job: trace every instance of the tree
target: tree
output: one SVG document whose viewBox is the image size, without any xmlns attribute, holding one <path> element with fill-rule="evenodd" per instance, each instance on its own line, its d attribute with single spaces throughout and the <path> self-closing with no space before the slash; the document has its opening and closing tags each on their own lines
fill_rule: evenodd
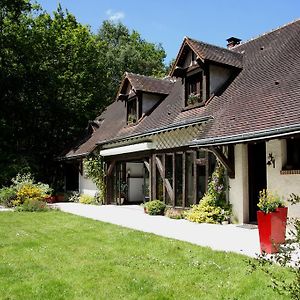
<svg viewBox="0 0 300 300">
<path fill-rule="evenodd" d="M 106 56 L 105 55 L 107 75 L 109 79 L 109 89 L 111 93 L 110 97 L 115 98 L 117 89 L 120 83 L 122 77 L 125 71 L 146 75 L 160 77 L 164 76 L 166 73 L 166 69 L 164 63 L 164 58 L 166 57 L 166 53 L 160 44 L 158 45 L 148 42 L 141 38 L 140 34 L 134 30 L 131 33 L 126 26 L 121 23 L 115 23 L 108 21 L 104 21 L 98 33 L 97 37 L 99 41 L 103 42 L 105 50 Z"/>
<path fill-rule="evenodd" d="M 73 15 L 59 7 L 52 17 L 36 5 L 32 5 L 29 0 L 2 0 L 0 4 L 0 99 L 1 103 L 0 118 L 0 186 L 6 183 L 19 172 L 32 172 L 38 180 L 46 181 L 53 185 L 57 178 L 57 164 L 55 158 L 70 147 L 80 135 L 90 119 L 94 119 L 115 97 L 116 89 L 124 72 L 128 71 L 157 76 L 165 71 L 163 61 L 165 53 L 161 46 L 146 42 L 136 31 L 130 32 L 124 25 L 104 22 L 98 34 L 93 34 L 88 27 L 79 23 Z"/>
</svg>

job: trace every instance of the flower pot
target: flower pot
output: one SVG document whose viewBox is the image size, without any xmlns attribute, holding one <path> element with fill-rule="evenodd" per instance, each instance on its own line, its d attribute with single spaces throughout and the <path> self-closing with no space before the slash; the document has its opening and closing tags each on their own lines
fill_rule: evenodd
<svg viewBox="0 0 300 300">
<path fill-rule="evenodd" d="M 63 202 L 64 200 L 64 194 L 60 194 L 56 195 L 56 202 Z"/>
<path fill-rule="evenodd" d="M 285 242 L 286 225 L 287 219 L 287 207 L 282 208 L 277 208 L 275 212 L 265 213 L 259 210 L 257 213 L 258 226 L 259 232 L 261 252 L 272 253 L 277 253 L 279 249 L 280 244 L 284 244 Z"/>
<path fill-rule="evenodd" d="M 45 200 L 47 203 L 55 203 L 56 201 L 55 202 L 56 198 L 55 196 L 48 196 L 50 197 L 46 197 Z"/>
</svg>

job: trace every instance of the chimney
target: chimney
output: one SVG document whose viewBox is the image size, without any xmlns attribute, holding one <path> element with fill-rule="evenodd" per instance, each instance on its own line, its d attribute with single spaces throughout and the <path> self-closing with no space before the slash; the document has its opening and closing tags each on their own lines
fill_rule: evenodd
<svg viewBox="0 0 300 300">
<path fill-rule="evenodd" d="M 230 49 L 236 46 L 237 45 L 239 45 L 241 41 L 241 39 L 235 37 L 231 37 L 226 40 L 227 42 L 227 48 Z"/>
</svg>

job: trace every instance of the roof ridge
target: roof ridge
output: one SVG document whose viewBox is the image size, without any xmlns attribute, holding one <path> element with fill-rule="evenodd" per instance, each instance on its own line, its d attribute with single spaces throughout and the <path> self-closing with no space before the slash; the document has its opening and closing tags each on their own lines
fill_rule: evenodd
<svg viewBox="0 0 300 300">
<path fill-rule="evenodd" d="M 211 46 L 212 47 L 214 47 L 222 50 L 226 50 L 232 53 L 236 54 L 238 52 L 230 51 L 232 50 L 225 47 L 220 46 L 209 43 L 199 40 L 185 36 L 185 39 L 191 40 L 195 42 Z"/>
<path fill-rule="evenodd" d="M 171 80 L 167 78 L 163 77 L 165 78 L 159 78 L 152 76 L 144 75 L 136 73 L 129 72 L 125 72 L 126 76 L 129 75 L 130 77 L 130 75 L 142 77 L 149 79 L 157 80 L 167 82 L 165 81 L 169 82 L 167 81 L 171 82 Z"/>
<path fill-rule="evenodd" d="M 300 21 L 300 18 L 298 18 L 285 24 L 281 25 L 276 28 L 270 30 L 258 35 L 259 36 L 253 37 L 245 41 L 243 41 L 239 44 L 231 48 L 233 49 L 233 50 L 238 48 L 238 47 L 246 44 L 253 41 L 258 39 L 262 37 L 277 31 L 278 30 L 282 29 L 299 21 Z"/>
</svg>

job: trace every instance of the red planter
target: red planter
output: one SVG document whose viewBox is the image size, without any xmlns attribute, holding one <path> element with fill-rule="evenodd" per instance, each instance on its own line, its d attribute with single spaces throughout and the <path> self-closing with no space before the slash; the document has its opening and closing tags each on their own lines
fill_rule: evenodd
<svg viewBox="0 0 300 300">
<path fill-rule="evenodd" d="M 287 218 L 287 207 L 283 208 L 278 208 L 275 212 L 267 213 L 267 214 L 261 211 L 257 211 L 257 216 L 259 233 L 260 241 L 261 252 L 272 253 L 278 253 L 279 245 L 285 243 L 286 224 Z"/>
<path fill-rule="evenodd" d="M 63 202 L 64 200 L 64 194 L 60 194 L 56 195 L 56 202 Z"/>
</svg>

